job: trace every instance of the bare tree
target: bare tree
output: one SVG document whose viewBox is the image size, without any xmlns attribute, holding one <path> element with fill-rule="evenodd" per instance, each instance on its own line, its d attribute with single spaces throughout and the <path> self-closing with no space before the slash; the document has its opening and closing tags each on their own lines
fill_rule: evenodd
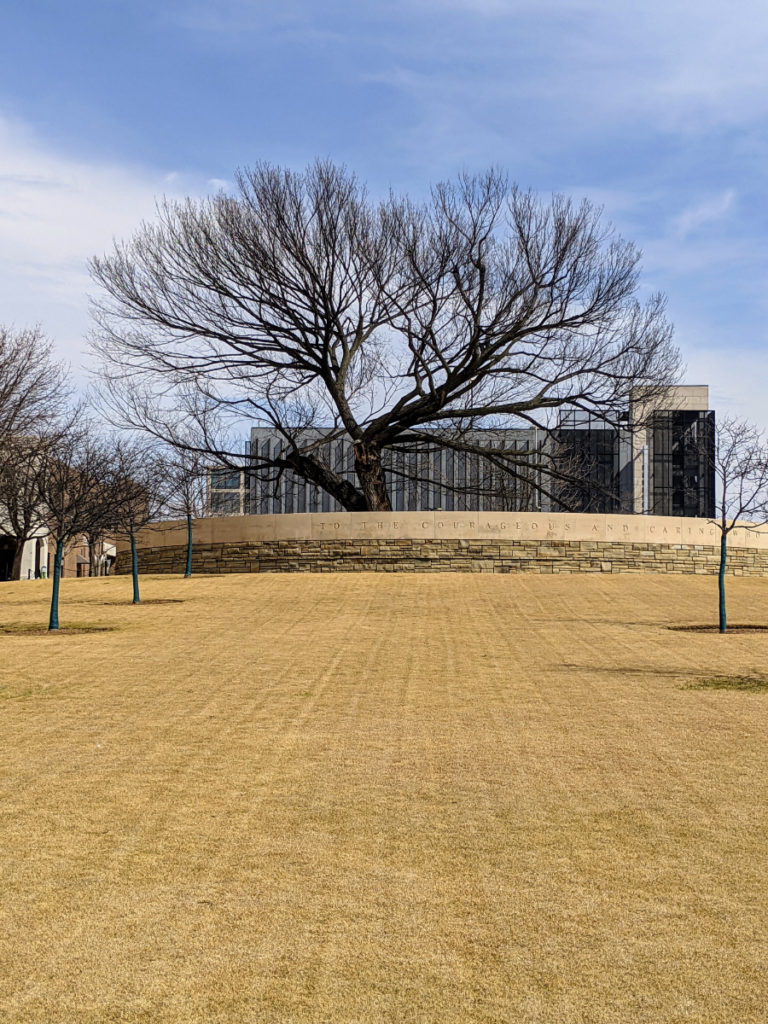
<svg viewBox="0 0 768 1024">
<path fill-rule="evenodd" d="M 187 529 L 187 548 L 184 578 L 192 577 L 193 527 L 193 520 L 204 515 L 206 511 L 208 464 L 201 455 L 188 449 L 176 449 L 170 448 L 160 456 L 165 475 L 164 485 L 168 491 L 164 510 L 173 517 L 182 517 L 186 519 Z"/>
<path fill-rule="evenodd" d="M 274 428 L 285 441 L 281 455 L 267 459 L 252 453 L 251 466 L 256 472 L 290 470 L 329 493 L 348 510 L 390 509 L 381 453 L 405 447 L 442 445 L 529 475 L 531 453 L 501 445 L 492 451 L 472 439 L 479 427 L 536 426 L 548 431 L 562 408 L 578 409 L 612 421 L 629 402 L 632 387 L 664 387 L 676 378 L 679 365 L 661 295 L 641 305 L 637 299 L 639 252 L 601 222 L 599 209 L 558 196 L 546 203 L 512 185 L 496 170 L 437 186 L 423 205 L 395 195 L 375 204 L 352 174 L 329 163 L 317 163 L 301 174 L 262 164 L 238 174 L 238 195 L 160 205 L 157 225 L 144 225 L 132 239 L 92 262 L 92 273 L 106 294 L 96 305 L 96 348 L 104 360 L 103 390 L 116 418 L 172 443 L 180 409 L 184 418 L 183 433 L 197 435 L 196 449 L 235 469 L 244 461 L 215 420 L 241 432 L 243 421 Z M 324 461 L 314 428 L 325 426 L 324 439 L 345 435 L 353 444 L 356 483 Z"/>
<path fill-rule="evenodd" d="M 55 456 L 56 436 L 52 434 L 41 436 L 9 433 L 3 442 L 0 463 L 0 520 L 4 532 L 14 540 L 14 552 L 10 579 L 20 580 L 23 551 L 27 542 L 33 538 L 45 536 L 48 532 L 46 506 L 41 502 L 38 486 L 38 478 L 46 462 Z"/>
<path fill-rule="evenodd" d="M 35 485 L 39 503 L 43 508 L 50 536 L 55 544 L 54 574 L 49 624 L 49 631 L 59 629 L 59 586 L 65 547 L 77 537 L 86 534 L 104 521 L 110 514 L 109 501 L 111 501 L 109 451 L 103 440 L 96 435 L 91 424 L 79 417 L 76 422 L 58 436 L 54 452 L 47 457 L 33 462 Z"/>
<path fill-rule="evenodd" d="M 111 468 L 108 505 L 110 510 L 109 524 L 112 532 L 130 541 L 133 590 L 133 604 L 140 604 L 138 561 L 136 535 L 139 530 L 159 518 L 166 500 L 168 483 L 163 462 L 151 445 L 131 439 L 118 439 L 110 451 Z"/>
<path fill-rule="evenodd" d="M 89 562 L 89 577 L 98 577 L 102 575 L 104 563 L 105 541 L 105 529 L 103 525 L 95 525 L 92 529 L 83 532 L 88 544 Z"/>
<path fill-rule="evenodd" d="M 39 504 L 36 497 L 34 463 L 47 458 L 57 424 L 71 394 L 64 368 L 52 358 L 52 346 L 38 328 L 15 329 L 0 325 L 0 532 L 13 539 L 15 549 L 10 578 L 19 579 L 25 542 L 40 532 L 42 525 Z"/>
<path fill-rule="evenodd" d="M 761 430 L 743 419 L 727 418 L 716 424 L 714 463 L 717 493 L 716 502 L 717 516 L 712 521 L 720 531 L 720 556 L 718 578 L 719 608 L 719 631 L 724 634 L 727 630 L 725 580 L 728 535 L 736 528 L 751 529 L 750 524 L 764 522 L 768 514 L 768 445 Z"/>
<path fill-rule="evenodd" d="M 68 401 L 70 394 L 65 368 L 52 358 L 52 345 L 44 336 L 39 328 L 15 329 L 0 325 L 0 450 L 4 445 L 7 437 L 14 436 L 35 435 L 48 426 Z"/>
</svg>

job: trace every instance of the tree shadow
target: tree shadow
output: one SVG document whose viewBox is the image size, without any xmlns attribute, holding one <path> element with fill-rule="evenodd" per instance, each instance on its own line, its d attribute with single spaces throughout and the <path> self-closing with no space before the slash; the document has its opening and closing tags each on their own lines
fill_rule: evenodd
<svg viewBox="0 0 768 1024">
<path fill-rule="evenodd" d="M 718 624 L 690 624 L 688 625 L 671 625 L 666 627 L 668 630 L 680 632 L 713 633 L 720 633 Z M 763 632 L 768 631 L 768 625 L 752 624 L 728 624 L 727 633 Z"/>
<path fill-rule="evenodd" d="M 109 625 L 75 624 L 61 626 L 56 630 L 49 630 L 47 626 L 27 623 L 8 623 L 0 625 L 0 635 L 33 636 L 64 634 L 69 635 L 73 634 L 96 633 L 117 631 L 118 627 Z"/>
</svg>

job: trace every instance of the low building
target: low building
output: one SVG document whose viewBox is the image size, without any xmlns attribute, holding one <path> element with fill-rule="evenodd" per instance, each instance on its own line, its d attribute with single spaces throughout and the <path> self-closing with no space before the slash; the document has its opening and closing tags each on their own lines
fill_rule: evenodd
<svg viewBox="0 0 768 1024">
<path fill-rule="evenodd" d="M 26 542 L 23 550 L 20 575 L 21 580 L 52 578 L 53 574 L 55 554 L 55 545 L 48 534 L 30 539 Z M 91 575 L 91 553 L 87 538 L 83 536 L 77 538 L 66 546 L 62 561 L 62 578 L 85 577 Z M 97 575 L 108 575 L 116 557 L 116 548 L 113 540 L 103 540 L 94 554 L 94 567 Z M 13 538 L 0 533 L 0 582 L 11 580 L 15 543 Z"/>
<path fill-rule="evenodd" d="M 32 579 L 44 577 L 47 573 L 50 545 L 48 536 L 42 536 L 31 539 L 25 543 L 22 555 L 21 572 L 21 579 Z M 0 526 L 0 581 L 11 580 L 14 555 L 16 548 L 15 540 L 11 537 L 3 534 Z"/>
<path fill-rule="evenodd" d="M 476 430 L 468 436 L 474 446 L 518 451 L 523 462 L 530 459 L 530 468 L 511 475 L 477 453 L 460 452 L 437 446 L 383 452 L 384 471 L 393 511 L 574 511 L 608 513 L 639 513 L 707 518 L 714 516 L 714 412 L 708 408 L 709 397 L 706 385 L 669 388 L 652 400 L 639 389 L 617 425 L 570 409 L 561 415 L 557 426 L 550 434 L 536 429 Z M 209 514 L 213 516 L 247 514 L 330 513 L 342 510 L 333 496 L 290 471 L 259 470 L 258 461 L 279 458 L 287 443 L 277 431 L 255 426 L 246 458 L 255 468 L 250 471 L 213 470 L 209 476 Z M 319 429 L 304 432 L 303 443 L 316 445 L 326 464 L 351 483 L 355 481 L 353 447 L 350 438 Z M 547 479 L 538 464 L 544 455 L 559 469 L 562 479 Z"/>
</svg>

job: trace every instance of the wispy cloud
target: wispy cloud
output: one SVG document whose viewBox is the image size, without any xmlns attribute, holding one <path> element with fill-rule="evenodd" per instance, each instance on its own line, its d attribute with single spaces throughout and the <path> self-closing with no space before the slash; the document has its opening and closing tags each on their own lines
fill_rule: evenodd
<svg viewBox="0 0 768 1024">
<path fill-rule="evenodd" d="M 406 91 L 414 102 L 423 104 L 427 120 L 439 105 L 455 104 L 458 96 L 471 94 L 485 121 L 506 113 L 516 117 L 521 103 L 538 114 L 525 121 L 528 145 L 549 147 L 553 130 L 562 142 L 611 130 L 634 132 L 662 131 L 695 135 L 768 117 L 768 78 L 764 56 L 768 47 L 768 7 L 755 1 L 731 6 L 708 0 L 649 1 L 632 9 L 610 0 L 421 0 L 399 8 L 422 12 L 428 24 L 413 25 L 390 41 L 394 55 L 389 69 L 391 86 Z M 482 79 L 470 72 L 483 68 Z"/>
<path fill-rule="evenodd" d="M 53 335 L 59 352 L 74 363 L 79 362 L 88 325 L 87 294 L 90 284 L 86 260 L 110 247 L 113 239 L 132 235 L 141 221 L 154 217 L 156 196 L 189 191 L 195 184 L 178 175 L 151 172 L 140 168 L 79 160 L 51 150 L 20 123 L 0 118 L 0 151 L 3 157 L 0 173 L 0 321 L 23 325 L 40 322 L 44 330 Z"/>
<path fill-rule="evenodd" d="M 736 192 L 732 189 L 728 189 L 720 194 L 687 207 L 673 218 L 671 226 L 673 236 L 682 241 L 706 226 L 721 221 L 733 210 L 736 198 Z"/>
<path fill-rule="evenodd" d="M 768 153 L 768 8 L 762 0 L 725 5 L 719 0 L 648 0 L 631 6 L 611 0 L 333 0 L 281 0 L 173 0 L 161 5 L 137 0 L 123 20 L 132 24 L 136 56 L 144 60 L 148 25 L 159 43 L 141 91 L 113 76 L 114 89 L 98 89 L 100 68 L 68 80 L 60 105 L 48 101 L 63 75 L 47 80 L 40 64 L 37 107 L 13 106 L 15 92 L 0 97 L 6 109 L 24 110 L 39 125 L 62 114 L 57 137 L 73 152 L 122 154 L 110 162 L 74 158 L 28 134 L 21 124 L 0 120 L 0 320 L 41 321 L 74 354 L 87 327 L 85 260 L 153 215 L 156 194 L 201 194 L 227 187 L 233 168 L 263 158 L 300 168 L 319 154 L 344 162 L 366 179 L 374 195 L 390 186 L 420 195 L 433 181 L 496 164 L 525 186 L 592 197 L 645 254 L 642 288 L 667 291 L 678 339 L 698 378 L 730 382 L 723 403 L 737 394 L 738 371 L 745 373 L 739 397 L 765 420 L 768 395 L 759 363 L 768 351 L 768 202 L 762 185 Z M 101 45 L 90 18 L 77 23 L 88 44 Z M 138 146 L 155 168 L 129 164 Z M 118 125 L 105 144 L 96 125 Z M 161 44 L 172 29 L 175 52 L 166 55 Z M 17 74 L 19 103 L 31 92 Z"/>
</svg>

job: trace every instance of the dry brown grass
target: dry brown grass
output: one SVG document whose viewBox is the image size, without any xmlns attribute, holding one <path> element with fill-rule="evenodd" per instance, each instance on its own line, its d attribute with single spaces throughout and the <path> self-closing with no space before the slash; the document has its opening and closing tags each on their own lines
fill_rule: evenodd
<svg viewBox="0 0 768 1024">
<path fill-rule="evenodd" d="M 764 1024 L 768 1016 L 768 818 L 766 807 L 768 693 L 690 689 L 699 678 L 765 676 L 768 634 L 673 633 L 666 626 L 714 621 L 714 580 L 676 577 L 256 575 L 144 580 L 144 592 L 159 603 L 133 608 L 126 578 L 63 582 L 62 623 L 117 627 L 113 631 L 50 636 L 0 635 L 1 790 L 0 1019 L 11 1022 L 339 1022 L 527 1022 L 562 1024 L 708 1022 Z M 17 626 L 45 620 L 49 583 L 0 585 L 0 622 Z M 768 580 L 729 580 L 733 622 L 768 621 Z"/>
</svg>

